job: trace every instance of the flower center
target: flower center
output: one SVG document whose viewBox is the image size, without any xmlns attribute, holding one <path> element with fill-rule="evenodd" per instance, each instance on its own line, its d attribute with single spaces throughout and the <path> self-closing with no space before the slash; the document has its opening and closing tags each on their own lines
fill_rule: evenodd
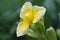
<svg viewBox="0 0 60 40">
<path fill-rule="evenodd" d="M 29 12 L 27 13 L 25 13 L 23 17 L 23 20 L 30 21 L 30 23 L 33 19 L 33 13 Z"/>
</svg>

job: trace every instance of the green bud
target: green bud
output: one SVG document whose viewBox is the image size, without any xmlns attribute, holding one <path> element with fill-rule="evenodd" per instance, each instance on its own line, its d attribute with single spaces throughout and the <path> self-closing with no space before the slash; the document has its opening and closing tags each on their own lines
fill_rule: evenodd
<svg viewBox="0 0 60 40">
<path fill-rule="evenodd" d="M 57 29 L 56 31 L 59 38 L 60 38 L 60 29 Z"/>
<path fill-rule="evenodd" d="M 48 40 L 57 40 L 57 37 L 55 31 L 53 27 L 51 27 L 47 29 L 46 34 Z"/>
</svg>

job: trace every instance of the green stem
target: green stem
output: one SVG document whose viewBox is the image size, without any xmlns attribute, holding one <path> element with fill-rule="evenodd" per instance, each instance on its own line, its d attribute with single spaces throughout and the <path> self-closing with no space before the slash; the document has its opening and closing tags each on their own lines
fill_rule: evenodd
<svg viewBox="0 0 60 40">
<path fill-rule="evenodd" d="M 44 34 L 42 35 L 37 39 L 40 40 L 47 40 L 46 36 Z"/>
</svg>

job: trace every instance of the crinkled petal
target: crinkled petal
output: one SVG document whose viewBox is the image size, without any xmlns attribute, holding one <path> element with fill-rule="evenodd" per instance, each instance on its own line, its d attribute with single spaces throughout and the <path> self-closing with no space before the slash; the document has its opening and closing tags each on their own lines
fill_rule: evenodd
<svg viewBox="0 0 60 40">
<path fill-rule="evenodd" d="M 26 2 L 23 6 L 20 12 L 20 16 L 22 19 L 25 14 L 26 13 L 32 11 L 32 4 L 30 2 Z"/>
<path fill-rule="evenodd" d="M 25 34 L 26 34 L 27 31 L 29 27 L 28 23 L 20 22 L 18 25 L 16 33 L 17 35 L 17 37 L 22 36 Z"/>
<path fill-rule="evenodd" d="M 45 8 L 41 6 L 42 7 L 36 6 L 34 6 L 34 16 L 33 23 L 35 23 L 39 21 L 44 15 L 46 11 L 46 8 Z"/>
</svg>

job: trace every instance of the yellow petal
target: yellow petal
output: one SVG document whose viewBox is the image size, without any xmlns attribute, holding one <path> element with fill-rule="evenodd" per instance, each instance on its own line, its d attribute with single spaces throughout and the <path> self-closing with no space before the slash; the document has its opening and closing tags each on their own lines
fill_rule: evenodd
<svg viewBox="0 0 60 40">
<path fill-rule="evenodd" d="M 20 17 L 22 18 L 26 15 L 28 15 L 26 13 L 32 12 L 32 4 L 30 2 L 26 2 L 23 6 L 20 12 Z"/>
<path fill-rule="evenodd" d="M 17 37 L 22 36 L 26 33 L 29 27 L 29 23 L 23 22 L 22 22 L 18 24 L 17 31 L 16 30 Z"/>
<path fill-rule="evenodd" d="M 34 16 L 33 23 L 35 23 L 39 21 L 44 15 L 46 11 L 46 9 L 45 8 L 41 6 L 42 7 L 36 6 L 34 6 Z"/>
</svg>

